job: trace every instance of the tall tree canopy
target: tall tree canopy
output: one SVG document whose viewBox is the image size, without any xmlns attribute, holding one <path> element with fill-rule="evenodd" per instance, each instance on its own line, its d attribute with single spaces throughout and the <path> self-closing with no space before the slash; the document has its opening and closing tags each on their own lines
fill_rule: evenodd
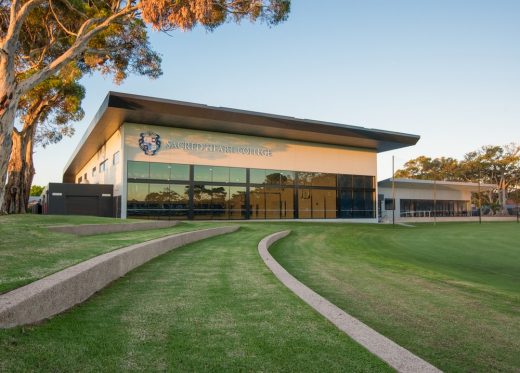
<svg viewBox="0 0 520 373">
<path fill-rule="evenodd" d="M 110 51 L 110 61 L 92 59 L 72 61 L 58 72 L 42 82 L 21 97 L 18 106 L 18 115 L 21 127 L 13 129 L 11 154 L 8 166 L 8 181 L 5 188 L 2 210 L 9 213 L 24 213 L 28 205 L 30 188 L 35 171 L 33 163 L 33 146 L 38 145 L 44 146 L 61 141 L 64 136 L 70 136 L 74 133 L 73 122 L 82 119 L 84 114 L 81 104 L 86 92 L 78 82 L 83 75 L 102 68 L 102 74 L 112 74 L 116 83 L 122 81 L 129 71 L 152 78 L 158 77 L 162 72 L 160 66 L 161 59 L 150 47 L 143 22 L 135 24 L 124 32 L 115 26 L 106 34 L 104 49 Z"/>
<path fill-rule="evenodd" d="M 11 150 L 12 134 L 20 98 L 44 81 L 54 75 L 71 62 L 97 69 L 103 72 L 116 70 L 115 79 L 124 79 L 130 66 L 138 71 L 144 67 L 138 64 L 132 64 L 134 55 L 129 55 L 127 45 L 135 39 L 136 33 L 146 33 L 146 26 L 150 25 L 157 30 L 190 30 L 198 24 L 211 31 L 226 22 L 238 22 L 242 20 L 263 21 L 270 25 L 278 24 L 287 18 L 290 8 L 290 0 L 131 0 L 123 2 L 118 0 L 95 0 L 83 1 L 61 0 L 0 0 L 0 202 L 3 198 L 7 167 Z M 143 54 L 151 51 L 147 48 L 143 48 Z M 155 59 L 152 52 L 147 58 Z"/>
<path fill-rule="evenodd" d="M 504 208 L 510 192 L 516 196 L 520 187 L 520 144 L 511 143 L 504 146 L 484 146 L 477 150 L 466 154 L 461 161 L 451 158 L 432 158 L 424 156 L 420 156 L 405 163 L 404 168 L 396 171 L 395 178 L 407 178 L 437 180 L 482 182 L 496 185 L 496 190 L 490 192 L 487 197 L 490 204 Z"/>
</svg>

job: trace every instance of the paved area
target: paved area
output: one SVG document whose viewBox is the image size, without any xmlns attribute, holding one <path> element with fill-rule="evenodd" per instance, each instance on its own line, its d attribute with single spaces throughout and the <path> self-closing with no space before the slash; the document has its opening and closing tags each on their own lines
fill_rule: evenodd
<svg viewBox="0 0 520 373">
<path fill-rule="evenodd" d="M 290 231 L 282 231 L 266 237 L 259 243 L 258 248 L 260 255 L 264 262 L 280 281 L 303 300 L 353 339 L 399 372 L 408 373 L 436 373 L 441 371 L 435 367 L 379 333 L 345 312 L 300 282 L 285 270 L 270 254 L 268 250 L 273 243 L 289 235 Z"/>
</svg>

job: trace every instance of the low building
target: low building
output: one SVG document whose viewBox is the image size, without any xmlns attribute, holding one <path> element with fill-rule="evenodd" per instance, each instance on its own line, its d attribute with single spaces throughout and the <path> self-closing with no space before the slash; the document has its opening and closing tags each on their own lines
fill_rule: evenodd
<svg viewBox="0 0 520 373">
<path fill-rule="evenodd" d="M 494 189 L 496 185 L 465 182 L 439 181 L 430 180 L 389 178 L 378 182 L 378 193 L 380 216 L 385 221 L 394 218 L 422 218 L 445 217 L 467 217 L 478 213 L 477 209 L 471 202 L 473 193 Z M 395 200 L 395 213 L 394 209 L 394 198 Z"/>
<path fill-rule="evenodd" d="M 417 144 L 419 136 L 297 118 L 110 92 L 65 168 L 63 178 L 64 183 L 112 184 L 117 214 L 122 217 L 193 219 L 360 219 L 364 221 L 377 221 L 376 195 L 377 153 Z"/>
<path fill-rule="evenodd" d="M 52 183 L 49 183 L 43 190 L 40 199 L 43 214 L 60 215 L 85 215 L 111 217 L 119 216 L 113 195 L 113 185 L 99 184 Z"/>
</svg>

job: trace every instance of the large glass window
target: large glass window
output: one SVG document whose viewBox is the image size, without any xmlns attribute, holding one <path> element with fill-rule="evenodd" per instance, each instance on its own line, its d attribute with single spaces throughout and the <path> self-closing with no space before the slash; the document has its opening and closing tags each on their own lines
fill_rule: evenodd
<svg viewBox="0 0 520 373">
<path fill-rule="evenodd" d="M 150 163 L 150 179 L 165 180 L 170 180 L 171 165 L 167 163 L 157 163 L 153 162 L 155 163 Z"/>
<path fill-rule="evenodd" d="M 227 198 L 229 191 L 229 187 L 225 186 L 206 185 L 200 184 L 195 184 L 193 192 L 194 216 L 198 219 L 228 219 L 227 208 Z"/>
<path fill-rule="evenodd" d="M 353 209 L 354 207 L 353 192 L 350 188 L 345 190 L 340 190 L 340 208 L 339 217 L 342 218 L 353 218 L 354 216 Z"/>
<path fill-rule="evenodd" d="M 229 168 L 229 182 L 234 183 L 246 183 L 246 169 L 244 168 Z"/>
<path fill-rule="evenodd" d="M 205 166 L 195 165 L 194 168 L 194 181 L 204 181 L 211 182 L 212 180 L 212 175 L 213 167 L 209 166 Z"/>
<path fill-rule="evenodd" d="M 250 183 L 253 184 L 262 184 L 265 182 L 266 174 L 265 170 L 263 169 L 250 169 Z"/>
<path fill-rule="evenodd" d="M 212 167 L 212 179 L 209 181 L 216 182 L 221 182 L 225 183 L 229 182 L 229 168 L 227 167 Z"/>
<path fill-rule="evenodd" d="M 444 216 L 467 216 L 469 213 L 469 204 L 467 201 L 447 200 L 437 200 L 401 199 L 400 202 L 400 215 L 403 217 L 421 217 Z"/>
<path fill-rule="evenodd" d="M 189 213 L 189 192 L 190 188 L 189 185 L 170 184 L 169 187 L 170 188 L 169 193 L 168 215 L 178 217 L 187 218 Z"/>
<path fill-rule="evenodd" d="M 146 216 L 147 214 L 146 208 L 147 208 L 146 198 L 148 193 L 149 184 L 145 183 L 128 183 L 128 197 L 127 212 L 128 216 Z"/>
<path fill-rule="evenodd" d="M 256 169 L 249 169 L 249 186 L 247 182 L 247 169 L 230 167 L 193 165 L 193 180 L 190 180 L 190 165 L 128 161 L 128 177 L 131 181 L 128 185 L 128 216 L 141 216 L 185 218 L 190 216 L 196 219 L 244 219 L 247 215 L 251 219 L 289 219 L 297 217 L 303 219 L 362 218 L 375 218 L 375 180 L 374 176 L 352 175 L 339 175 L 328 173 Z M 449 214 L 459 213 L 465 209 L 456 202 L 437 203 L 437 210 Z M 418 207 L 410 202 L 401 206 L 406 209 Z M 136 178 L 143 182 L 133 182 Z"/>
<path fill-rule="evenodd" d="M 313 176 L 312 185 L 315 186 L 332 187 L 336 187 L 336 174 L 324 173 L 317 173 Z"/>
<path fill-rule="evenodd" d="M 363 189 L 365 186 L 365 178 L 364 176 L 354 175 L 353 178 L 353 187 L 356 189 Z"/>
<path fill-rule="evenodd" d="M 272 170 L 266 170 L 266 176 L 264 182 L 265 184 L 272 185 L 281 185 L 281 175 L 280 171 Z"/>
<path fill-rule="evenodd" d="M 336 218 L 337 214 L 336 209 L 336 190 L 313 189 L 311 194 L 312 208 L 312 218 L 319 219 Z"/>
<path fill-rule="evenodd" d="M 189 165 L 181 164 L 171 164 L 171 180 L 185 181 L 189 181 L 190 177 L 190 169 Z"/>
<path fill-rule="evenodd" d="M 338 175 L 339 182 L 338 183 L 340 188 L 352 188 L 353 186 L 353 175 Z"/>
<path fill-rule="evenodd" d="M 150 184 L 148 193 L 146 197 L 147 207 L 150 210 L 158 210 L 160 211 L 155 211 L 155 215 L 163 215 L 164 211 L 169 204 L 170 198 L 170 189 L 168 184 Z"/>
<path fill-rule="evenodd" d="M 266 210 L 265 201 L 265 194 L 264 187 L 250 187 L 250 219 L 265 219 L 265 208 Z"/>
<path fill-rule="evenodd" d="M 312 185 L 312 181 L 314 174 L 315 173 L 307 172 L 298 172 L 297 175 L 297 181 L 299 185 L 307 186 L 311 186 Z"/>
<path fill-rule="evenodd" d="M 299 199 L 298 202 L 298 217 L 304 219 L 328 219 L 337 217 L 337 211 L 336 204 L 337 206 L 336 190 L 314 188 L 310 189 L 300 188 L 298 194 Z"/>
<path fill-rule="evenodd" d="M 229 191 L 227 203 L 229 219 L 245 219 L 246 207 L 246 187 L 229 187 Z"/>
<path fill-rule="evenodd" d="M 312 218 L 312 189 L 298 189 L 298 217 L 302 219 L 308 219 Z"/>
<path fill-rule="evenodd" d="M 129 161 L 128 162 L 128 178 L 130 179 L 134 178 L 135 179 L 150 179 L 149 164 L 149 162 Z"/>
</svg>

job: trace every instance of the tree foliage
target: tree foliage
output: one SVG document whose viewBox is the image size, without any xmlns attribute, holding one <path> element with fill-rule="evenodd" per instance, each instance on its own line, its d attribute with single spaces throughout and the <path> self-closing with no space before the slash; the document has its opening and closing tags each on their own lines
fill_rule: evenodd
<svg viewBox="0 0 520 373">
<path fill-rule="evenodd" d="M 30 191 L 30 195 L 33 196 L 40 196 L 42 194 L 44 187 L 42 186 L 36 185 L 32 185 Z"/>
<path fill-rule="evenodd" d="M 406 162 L 403 168 L 395 172 L 395 178 L 406 178 L 434 180 L 480 182 L 496 185 L 496 189 L 485 195 L 487 203 L 497 209 L 504 207 L 510 194 L 517 197 L 520 186 L 520 145 L 513 143 L 502 146 L 484 146 L 477 150 L 467 153 L 461 161 L 451 158 L 433 158 L 421 156 Z"/>
<path fill-rule="evenodd" d="M 160 72 L 160 57 L 148 46 L 147 29 L 148 25 L 157 30 L 190 30 L 198 24 L 210 31 L 227 22 L 239 22 L 243 20 L 260 21 L 272 25 L 278 24 L 286 19 L 290 9 L 290 0 L 131 0 L 123 2 L 118 0 L 91 0 L 87 1 L 65 0 L 0 0 L 0 202 L 3 198 L 7 167 L 11 152 L 13 129 L 20 101 L 39 85 L 54 76 L 71 63 L 83 72 L 95 70 L 113 74 L 115 82 L 120 82 L 131 72 L 153 77 Z"/>
</svg>

